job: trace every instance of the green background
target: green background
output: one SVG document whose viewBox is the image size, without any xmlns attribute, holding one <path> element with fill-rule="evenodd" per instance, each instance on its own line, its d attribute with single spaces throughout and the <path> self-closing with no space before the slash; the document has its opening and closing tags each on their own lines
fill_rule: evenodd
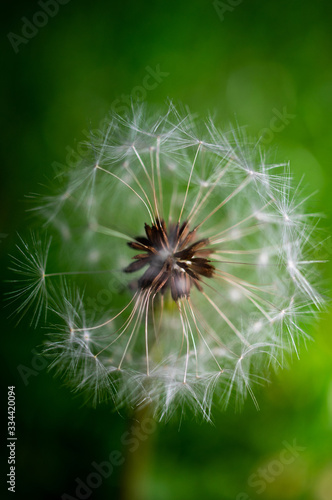
<svg viewBox="0 0 332 500">
<path fill-rule="evenodd" d="M 250 137 L 262 136 L 276 161 L 290 161 L 295 180 L 299 181 L 303 175 L 307 192 L 319 190 L 309 201 L 309 209 L 327 215 L 319 224 L 329 233 L 332 204 L 331 190 L 332 98 L 332 7 L 329 1 L 298 0 L 292 1 L 226 0 L 224 13 L 210 1 L 86 1 L 70 0 L 26 42 L 17 45 L 17 54 L 7 36 L 9 32 L 22 36 L 23 17 L 32 20 L 41 9 L 37 2 L 13 2 L 7 5 L 2 27 L 2 136 L 0 242 L 2 278 L 8 278 L 9 253 L 13 252 L 18 233 L 26 236 L 29 226 L 36 225 L 27 211 L 25 195 L 42 190 L 41 186 L 53 177 L 53 162 L 65 163 L 67 153 L 85 139 L 84 131 L 96 127 L 110 108 L 124 106 L 128 95 L 158 105 L 170 98 L 202 120 L 210 111 L 221 126 L 233 122 L 247 126 Z M 332 433 L 331 316 L 327 311 L 308 331 L 316 338 L 290 367 L 272 378 L 272 383 L 258 391 L 259 413 L 249 400 L 239 414 L 231 406 L 225 414 L 214 410 L 214 424 L 199 424 L 189 419 L 161 425 L 131 454 L 121 438 L 128 429 L 128 415 L 115 413 L 106 405 L 93 409 L 84 405 L 81 397 L 73 394 L 48 372 L 32 351 L 43 341 L 43 328 L 31 329 L 26 319 L 16 327 L 8 306 L 2 314 L 2 374 L 5 385 L 15 385 L 17 402 L 17 498 L 58 499 L 65 493 L 75 498 L 75 477 L 85 480 L 93 470 L 92 462 L 106 461 L 113 450 L 119 450 L 127 459 L 87 498 L 100 499 L 121 498 L 125 484 L 131 483 L 144 500 L 257 499 L 328 500 L 332 498 Z M 148 68 L 158 67 L 165 74 L 153 90 L 141 91 Z M 288 464 L 280 464 L 281 452 L 295 441 L 301 449 Z M 16 369 L 20 364 L 34 370 L 26 385 Z M 264 470 L 267 475 L 261 494 L 251 480 Z M 330 264 L 322 268 L 324 287 L 329 288 Z M 291 116 L 284 125 L 274 117 L 285 111 Z M 327 240 L 325 255 L 329 256 L 331 245 Z M 1 475 L 8 473 L 6 464 Z"/>
</svg>

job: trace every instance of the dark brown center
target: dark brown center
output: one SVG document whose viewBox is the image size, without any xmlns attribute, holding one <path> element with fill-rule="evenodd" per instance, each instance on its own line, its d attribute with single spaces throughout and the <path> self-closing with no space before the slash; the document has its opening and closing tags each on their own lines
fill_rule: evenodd
<svg viewBox="0 0 332 500">
<path fill-rule="evenodd" d="M 174 224 L 170 224 L 168 230 L 164 221 L 157 219 L 152 226 L 145 224 L 145 236 L 136 237 L 134 241 L 127 243 L 131 248 L 143 252 L 132 257 L 135 261 L 123 270 L 129 273 L 148 267 L 138 281 L 138 288 L 143 289 L 149 289 L 156 293 L 160 292 L 164 294 L 169 287 L 174 301 L 184 297 L 188 298 L 193 284 L 200 292 L 202 288 L 200 282 L 203 277 L 212 278 L 215 269 L 207 257 L 214 251 L 206 247 L 209 243 L 209 239 L 201 239 L 196 241 L 196 227 L 190 232 L 188 222 Z"/>
</svg>

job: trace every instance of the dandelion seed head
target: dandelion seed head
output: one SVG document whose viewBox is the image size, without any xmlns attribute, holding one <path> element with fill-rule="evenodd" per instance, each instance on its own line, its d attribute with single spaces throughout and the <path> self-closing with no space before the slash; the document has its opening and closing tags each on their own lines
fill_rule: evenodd
<svg viewBox="0 0 332 500">
<path fill-rule="evenodd" d="M 248 394 L 257 408 L 254 386 L 264 384 L 270 370 L 283 365 L 292 353 L 299 355 L 301 344 L 309 338 L 302 325 L 322 307 L 324 300 L 318 289 L 318 274 L 316 269 L 315 214 L 305 212 L 306 197 L 302 187 L 293 188 L 289 164 L 268 162 L 259 145 L 250 143 L 238 129 L 220 131 L 211 118 L 199 125 L 171 104 L 164 114 L 151 112 L 143 107 L 134 107 L 130 116 L 113 115 L 99 134 L 93 134 L 86 145 L 89 152 L 83 161 L 58 178 L 63 184 L 56 194 L 39 197 L 36 212 L 53 232 L 59 253 L 58 270 L 50 272 L 47 263 L 49 244 L 36 237 L 27 245 L 23 240 L 13 267 L 22 285 L 14 293 L 20 313 L 30 309 L 34 321 L 39 321 L 45 308 L 59 320 L 51 329 L 45 349 L 52 360 L 51 366 L 77 390 L 85 390 L 96 403 L 106 397 L 116 408 L 150 405 L 158 419 L 169 419 L 179 412 L 192 413 L 210 421 L 213 406 L 241 405 Z"/>
</svg>

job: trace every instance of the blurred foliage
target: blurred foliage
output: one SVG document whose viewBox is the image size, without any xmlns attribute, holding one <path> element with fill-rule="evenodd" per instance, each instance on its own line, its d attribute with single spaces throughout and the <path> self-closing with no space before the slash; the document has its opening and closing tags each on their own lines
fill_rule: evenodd
<svg viewBox="0 0 332 500">
<path fill-rule="evenodd" d="M 36 224 L 26 210 L 29 206 L 24 198 L 28 193 L 41 191 L 54 175 L 52 163 L 66 163 L 66 155 L 75 151 L 89 129 L 96 128 L 110 108 L 123 106 L 128 96 L 141 95 L 148 67 L 166 73 L 156 87 L 142 94 L 147 103 L 161 104 L 169 97 L 202 119 L 210 112 L 221 126 L 229 127 L 230 122 L 246 127 L 249 137 L 263 136 L 273 159 L 281 162 L 289 160 L 297 182 L 304 176 L 305 192 L 320 190 L 309 201 L 309 210 L 326 214 L 320 225 L 329 233 L 332 208 L 331 159 L 332 63 L 331 2 L 306 0 L 262 2 L 258 0 L 228 1 L 104 1 L 94 2 L 70 0 L 55 15 L 15 52 L 7 36 L 10 32 L 21 35 L 24 16 L 30 21 L 41 8 L 36 1 L 7 3 L 2 28 L 2 140 L 0 242 L 2 277 L 9 278 L 8 257 L 17 241 L 17 232 L 24 234 Z M 273 377 L 270 385 L 258 391 L 259 413 L 249 400 L 240 414 L 232 408 L 222 415 L 216 408 L 214 425 L 201 424 L 188 420 L 161 425 L 151 437 L 148 470 L 136 488 L 143 488 L 145 500 L 254 499 L 330 500 L 332 488 L 332 436 L 331 315 L 327 313 L 308 331 L 315 339 L 287 369 Z M 17 385 L 17 478 L 18 498 L 58 499 L 66 492 L 75 498 L 75 478 L 85 479 L 92 470 L 92 463 L 106 460 L 112 450 L 126 451 L 121 439 L 128 426 L 128 415 L 113 413 L 107 404 L 96 409 L 83 405 L 83 397 L 73 395 L 41 365 L 35 366 L 36 358 L 32 350 L 43 342 L 43 329 L 32 330 L 25 319 L 16 328 L 14 318 L 8 319 L 10 307 L 2 313 L 2 374 L 6 385 Z M 121 483 L 132 479 L 125 476 L 125 466 L 119 466 L 91 495 L 92 499 L 120 498 Z M 295 440 L 303 448 L 290 464 L 280 467 L 280 453 Z M 35 369 L 26 386 L 16 369 L 20 364 Z M 252 483 L 263 470 L 268 471 L 268 477 L 260 488 Z M 329 287 L 329 266 L 323 268 L 324 286 Z M 229 5 L 222 16 L 220 4 Z M 327 241 L 327 257 L 332 245 Z M 140 461 L 140 447 L 135 453 Z"/>
</svg>

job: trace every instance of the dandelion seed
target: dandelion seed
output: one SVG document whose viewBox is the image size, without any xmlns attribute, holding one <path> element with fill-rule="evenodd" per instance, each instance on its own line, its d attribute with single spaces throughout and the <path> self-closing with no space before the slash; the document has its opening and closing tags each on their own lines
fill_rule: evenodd
<svg viewBox="0 0 332 500">
<path fill-rule="evenodd" d="M 18 304 L 16 312 L 19 316 L 19 321 L 31 309 L 31 313 L 30 324 L 37 324 L 43 312 L 46 311 L 48 296 L 46 286 L 45 274 L 48 255 L 51 242 L 51 238 L 43 242 L 37 235 L 31 234 L 30 241 L 26 242 L 20 237 L 21 244 L 16 246 L 18 251 L 18 256 L 11 256 L 12 262 L 10 269 L 18 275 L 20 279 L 10 280 L 18 285 L 13 290 L 7 293 L 7 298 Z"/>
<path fill-rule="evenodd" d="M 62 242 L 65 267 L 51 273 L 45 271 L 49 244 L 44 247 L 36 237 L 30 246 L 23 244 L 21 261 L 15 257 L 16 271 L 29 281 L 13 294 L 17 299 L 24 298 L 18 309 L 33 308 L 33 321 L 40 319 L 44 299 L 62 323 L 50 337 L 46 350 L 53 358 L 52 365 L 77 389 L 85 388 L 98 401 L 102 396 L 111 398 L 116 407 L 151 405 L 157 418 L 168 419 L 179 409 L 191 411 L 209 421 L 214 403 L 226 407 L 233 398 L 240 403 L 249 394 L 255 406 L 254 386 L 265 382 L 268 370 L 283 364 L 289 352 L 298 355 L 300 343 L 308 338 L 300 322 L 323 306 L 323 298 L 317 290 L 316 259 L 310 255 L 315 248 L 313 214 L 304 213 L 305 200 L 300 189 L 292 189 L 288 165 L 267 163 L 258 145 L 247 144 L 239 132 L 221 133 L 210 119 L 200 133 L 189 117 L 183 116 L 171 104 L 166 114 L 155 117 L 138 108 L 128 117 L 113 116 L 101 139 L 90 144 L 91 163 L 85 158 L 66 179 L 62 196 L 44 197 L 46 210 L 38 209 L 54 232 L 58 244 Z M 84 290 L 86 295 L 71 288 L 63 279 L 70 277 Z M 64 224 L 70 237 L 64 237 Z"/>
</svg>

